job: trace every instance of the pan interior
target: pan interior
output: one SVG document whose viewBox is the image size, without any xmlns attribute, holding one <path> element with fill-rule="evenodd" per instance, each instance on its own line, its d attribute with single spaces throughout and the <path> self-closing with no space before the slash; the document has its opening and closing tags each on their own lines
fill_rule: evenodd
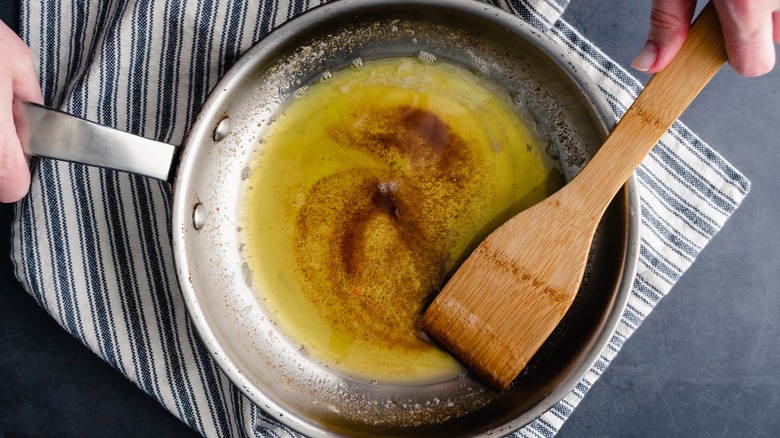
<svg viewBox="0 0 780 438">
<path fill-rule="evenodd" d="M 414 57 L 388 58 L 357 63 L 318 79 L 283 107 L 264 137 L 246 182 L 242 234 L 245 259 L 254 272 L 252 281 L 274 322 L 313 360 L 356 380 L 393 385 L 419 385 L 453 378 L 464 370 L 452 357 L 435 347 L 418 327 L 422 310 L 462 259 L 498 225 L 553 193 L 563 185 L 562 173 L 544 151 L 545 138 L 533 131 L 533 121 L 523 122 L 507 93 L 472 71 L 427 54 Z"/>
<path fill-rule="evenodd" d="M 332 71 L 379 58 L 415 57 L 424 52 L 467 68 L 504 87 L 517 105 L 526 109 L 549 140 L 548 151 L 557 158 L 567 180 L 576 175 L 603 140 L 611 123 L 610 112 L 586 81 L 580 79 L 551 42 L 515 18 L 475 1 L 365 2 L 346 0 L 320 7 L 283 26 L 245 54 L 214 89 L 189 135 L 175 186 L 174 245 L 183 293 L 193 320 L 205 344 L 227 375 L 250 399 L 273 416 L 306 435 L 468 435 L 507 432 L 531 421 L 564 396 L 589 368 L 623 312 L 633 270 L 631 248 L 636 194 L 630 188 L 620 192 L 605 216 L 595 238 L 586 277 L 574 304 L 552 336 L 508 390 L 497 394 L 464 373 L 436 383 L 396 385 L 374 383 L 346 376 L 312 360 L 286 337 L 267 310 L 244 253 L 243 196 L 254 158 L 263 151 L 260 140 L 286 103 L 306 85 Z"/>
</svg>

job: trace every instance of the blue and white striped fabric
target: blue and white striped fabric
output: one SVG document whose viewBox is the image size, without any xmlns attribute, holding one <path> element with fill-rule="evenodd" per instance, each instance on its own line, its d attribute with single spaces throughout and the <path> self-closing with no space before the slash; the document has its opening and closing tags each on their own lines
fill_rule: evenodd
<svg viewBox="0 0 780 438">
<path fill-rule="evenodd" d="M 13 253 L 17 276 L 32 295 L 63 327 L 194 429 L 207 436 L 296 435 L 253 405 L 223 376 L 204 349 L 187 316 L 175 278 L 170 243 L 170 186 L 131 175 L 43 159 L 35 161 L 31 194 L 18 205 L 13 238 Z M 199 1 L 161 0 L 23 0 L 21 27 L 35 57 L 47 104 L 100 123 L 165 142 L 178 144 L 211 87 L 239 54 L 279 24 L 319 3 L 313 0 L 221 0 Z M 515 435 L 552 437 L 638 326 L 687 269 L 749 191 L 749 181 L 686 128 L 678 122 L 638 169 L 642 218 L 640 266 L 629 305 L 614 336 L 591 371 L 563 401 Z M 595 79 L 615 112 L 621 116 L 642 86 L 560 18 L 568 0 L 493 0 L 497 6 L 518 15 L 544 31 L 582 63 L 580 67 Z"/>
</svg>

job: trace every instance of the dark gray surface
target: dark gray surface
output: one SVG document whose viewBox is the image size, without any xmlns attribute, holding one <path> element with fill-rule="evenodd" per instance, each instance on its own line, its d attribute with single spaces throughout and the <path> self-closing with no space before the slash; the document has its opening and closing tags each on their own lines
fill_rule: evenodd
<svg viewBox="0 0 780 438">
<path fill-rule="evenodd" d="M 780 263 L 775 253 L 780 247 L 780 203 L 777 195 L 780 183 L 775 170 L 780 162 L 780 70 L 758 79 L 743 79 L 724 68 L 681 119 L 753 181 L 750 195 L 678 284 L 645 321 L 564 426 L 560 437 L 693 436 L 780 436 L 780 299 Z M 118 436 L 181 435 L 191 432 L 170 414 L 64 332 L 21 289 L 12 277 L 7 248 L 10 208 L 0 207 L 0 419 L 0 435 Z M 626 66 L 645 41 L 650 1 L 600 0 L 573 0 L 565 17 L 612 58 Z M 8 19 L 6 3 L 0 4 L 0 18 Z"/>
<path fill-rule="evenodd" d="M 581 403 L 558 436 L 563 437 L 590 436 L 624 437 L 629 436 L 689 437 L 694 436 L 780 436 L 780 268 L 780 179 L 777 171 L 780 160 L 780 68 L 759 79 L 742 79 L 726 68 L 718 74 L 681 118 L 683 122 L 752 180 L 751 193 L 685 275 L 649 316 Z M 573 0 L 565 17 L 584 35 L 624 67 L 643 44 L 648 28 L 649 2 Z"/>
</svg>

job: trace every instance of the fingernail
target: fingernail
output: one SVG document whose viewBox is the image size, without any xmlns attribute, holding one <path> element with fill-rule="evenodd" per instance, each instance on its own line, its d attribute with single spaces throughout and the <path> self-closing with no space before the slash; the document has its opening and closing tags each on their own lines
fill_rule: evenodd
<svg viewBox="0 0 780 438">
<path fill-rule="evenodd" d="M 631 64 L 633 68 L 639 71 L 645 72 L 649 70 L 655 62 L 657 57 L 658 52 L 658 48 L 656 44 L 652 41 L 648 40 L 644 47 L 634 59 Z"/>
</svg>

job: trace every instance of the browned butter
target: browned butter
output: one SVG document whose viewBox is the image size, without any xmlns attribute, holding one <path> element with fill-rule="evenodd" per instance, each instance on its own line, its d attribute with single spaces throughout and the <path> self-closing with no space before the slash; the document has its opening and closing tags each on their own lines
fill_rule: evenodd
<svg viewBox="0 0 780 438">
<path fill-rule="evenodd" d="M 455 360 L 422 337 L 416 325 L 425 302 L 439 287 L 456 262 L 495 226 L 559 188 L 563 177 L 542 151 L 542 142 L 517 115 L 506 92 L 462 66 L 444 62 L 425 63 L 411 57 L 370 61 L 361 67 L 337 71 L 327 80 L 315 84 L 288 104 L 264 135 L 250 174 L 244 205 L 245 252 L 253 273 L 253 286 L 274 320 L 297 348 L 324 366 L 359 379 L 395 384 L 429 382 L 450 378 L 462 370 Z"/>
</svg>

